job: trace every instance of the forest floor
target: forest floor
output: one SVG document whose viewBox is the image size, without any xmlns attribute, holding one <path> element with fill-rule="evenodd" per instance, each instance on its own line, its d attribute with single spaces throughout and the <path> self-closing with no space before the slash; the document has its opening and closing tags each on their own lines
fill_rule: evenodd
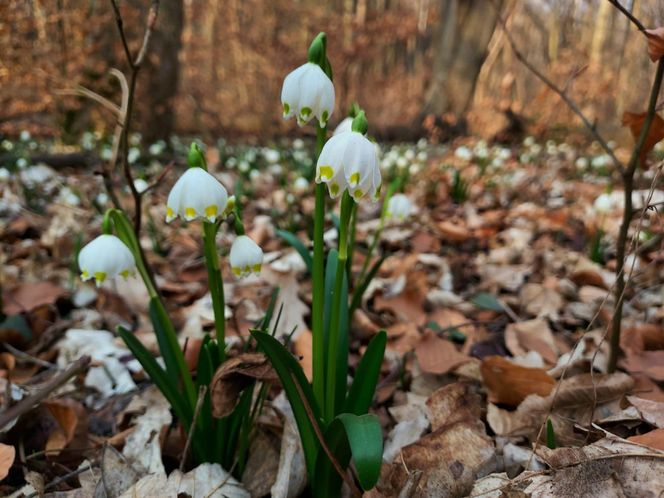
<svg viewBox="0 0 664 498">
<path fill-rule="evenodd" d="M 661 219 L 656 204 L 664 202 L 664 192 L 650 187 L 659 184 L 656 149 L 650 169 L 640 173 L 627 269 L 630 273 L 618 373 L 607 374 L 609 328 L 613 303 L 615 244 L 623 206 L 621 186 L 612 180 L 609 159 L 593 146 L 582 147 L 531 139 L 514 146 L 496 146 L 469 137 L 446 145 L 413 144 L 383 145 L 381 158 L 385 183 L 400 175 L 415 209 L 404 223 L 387 222 L 378 247 L 385 259 L 350 326 L 351 370 L 371 337 L 382 328 L 388 333 L 387 353 L 372 410 L 383 423 L 385 442 L 381 480 L 368 496 L 657 496 L 664 491 L 664 266 Z M 87 134 L 80 148 L 37 143 L 25 133 L 21 139 L 0 143 L 0 229 L 4 323 L 0 323 L 0 397 L 5 407 L 43 390 L 58 372 L 86 353 L 93 360 L 75 376 L 2 430 L 0 449 L 0 494 L 11 496 L 167 496 L 170 489 L 191 496 L 267 496 L 275 481 L 290 483 L 290 496 L 302 491 L 305 466 L 282 447 L 294 441 L 280 388 L 273 385 L 254 434 L 246 470 L 237 480 L 212 465 L 178 469 L 184 444 L 167 404 L 114 332 L 119 324 L 129 328 L 154 353 L 158 349 L 147 311 L 148 296 L 139 278 L 110 282 L 97 289 L 79 278 L 75 254 L 101 230 L 102 211 L 110 205 L 100 176 L 87 169 L 33 163 L 35 154 L 77 152 L 107 157 L 109 148 Z M 274 233 L 276 229 L 290 230 L 306 243 L 314 204 L 311 185 L 295 180 L 311 169 L 313 144 L 298 140 L 268 147 L 217 144 L 206 149 L 210 170 L 242 202 L 247 232 L 266 252 L 262 275 L 237 280 L 225 258 L 233 236 L 223 228 L 218 243 L 222 256 L 231 354 L 241 349 L 251 329 L 263 316 L 275 287 L 283 307 L 276 336 L 291 335 L 292 348 L 307 372 L 311 372 L 310 282 L 300 256 Z M 145 219 L 142 240 L 192 366 L 196 364 L 196 346 L 213 326 L 199 224 L 165 223 L 166 197 L 186 159 L 185 141 L 141 146 L 137 137 L 129 153 L 143 195 Z M 380 217 L 380 202 L 360 208 L 353 270 L 358 272 Z M 337 235 L 330 220 L 326 239 L 332 248 Z M 125 188 L 120 198 L 131 208 L 131 196 Z M 283 485 L 272 494 L 287 497 Z"/>
</svg>

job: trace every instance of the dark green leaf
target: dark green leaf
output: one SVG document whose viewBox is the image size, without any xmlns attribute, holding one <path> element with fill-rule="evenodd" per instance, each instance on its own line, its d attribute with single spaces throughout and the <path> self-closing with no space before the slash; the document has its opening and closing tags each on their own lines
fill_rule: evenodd
<svg viewBox="0 0 664 498">
<path fill-rule="evenodd" d="M 290 353 L 281 343 L 267 333 L 253 331 L 252 334 L 259 346 L 263 350 L 270 360 L 281 381 L 282 385 L 291 405 L 299 430 L 309 476 L 313 476 L 316 455 L 319 449 L 319 443 L 304 403 L 307 403 L 316 422 L 321 421 L 319 408 L 314 398 L 313 392 L 300 365 Z M 300 396 L 300 390 L 304 395 L 304 401 Z"/>
<path fill-rule="evenodd" d="M 282 238 L 298 252 L 305 264 L 310 274 L 312 272 L 313 260 L 311 254 L 305 245 L 292 233 L 285 230 L 276 230 L 275 232 L 278 236 Z"/>
<path fill-rule="evenodd" d="M 547 443 L 547 447 L 550 449 L 556 449 L 557 445 L 556 444 L 556 439 L 554 429 L 552 422 L 550 418 L 548 418 L 547 421 L 547 427 L 546 425 L 547 433 L 546 439 Z"/>
<path fill-rule="evenodd" d="M 387 335 L 385 331 L 380 331 L 370 342 L 357 368 L 345 405 L 345 412 L 360 415 L 367 413 L 372 402 L 380 372 L 381 367 L 387 340 Z"/>
<path fill-rule="evenodd" d="M 504 311 L 503 307 L 496 297 L 489 293 L 482 292 L 476 295 L 471 298 L 471 302 L 478 307 L 489 310 L 500 312 Z"/>
<path fill-rule="evenodd" d="M 29 324 L 24 316 L 19 314 L 6 316 L 0 323 L 0 330 L 8 330 L 16 332 L 21 336 L 23 340 L 28 341 L 32 340 L 32 330 Z"/>
<path fill-rule="evenodd" d="M 349 413 L 345 413 L 336 417 L 344 426 L 360 483 L 364 490 L 372 489 L 378 480 L 381 471 L 383 448 L 383 439 L 380 421 L 376 415 L 370 414 L 359 416 Z"/>
</svg>

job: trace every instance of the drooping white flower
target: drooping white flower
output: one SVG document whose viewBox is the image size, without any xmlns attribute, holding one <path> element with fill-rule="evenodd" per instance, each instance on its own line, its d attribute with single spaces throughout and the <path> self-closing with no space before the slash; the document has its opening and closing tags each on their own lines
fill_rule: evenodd
<svg viewBox="0 0 664 498">
<path fill-rule="evenodd" d="M 352 131 L 352 126 L 353 118 L 351 117 L 346 117 L 338 124 L 333 133 L 333 136 L 345 132 Z"/>
<path fill-rule="evenodd" d="M 189 221 L 199 218 L 205 218 L 212 223 L 225 211 L 228 201 L 228 194 L 223 185 L 212 175 L 200 167 L 194 167 L 188 169 L 178 180 L 172 188 L 167 199 L 167 212 L 166 221 L 169 222 L 179 216 Z"/>
<path fill-rule="evenodd" d="M 381 177 L 376 149 L 370 140 L 359 132 L 349 131 L 332 137 L 325 144 L 318 159 L 316 170 L 316 183 L 327 183 L 330 195 L 335 199 L 347 189 L 356 201 L 368 195 L 375 200 L 380 193 Z"/>
<path fill-rule="evenodd" d="M 305 193 L 309 188 L 309 182 L 306 178 L 302 177 L 298 177 L 294 182 L 293 185 L 294 191 L 299 194 Z"/>
<path fill-rule="evenodd" d="M 409 198 L 403 194 L 394 194 L 389 200 L 387 208 L 386 215 L 389 219 L 393 219 L 400 222 L 403 221 L 410 216 L 412 209 L 412 204 Z"/>
<path fill-rule="evenodd" d="M 79 251 L 78 264 L 81 271 L 81 278 L 84 281 L 94 278 L 98 287 L 107 279 L 121 276 L 125 278 L 134 273 L 136 265 L 133 255 L 127 246 L 117 236 L 106 234 L 98 236 Z"/>
<path fill-rule="evenodd" d="M 601 214 L 608 214 L 613 208 L 613 201 L 609 193 L 603 193 L 596 198 L 594 202 L 593 207 L 596 213 Z"/>
<path fill-rule="evenodd" d="M 244 277 L 254 273 L 260 273 L 263 260 L 263 251 L 251 238 L 245 235 L 241 235 L 236 238 L 231 247 L 229 259 L 232 271 L 238 277 Z"/>
<path fill-rule="evenodd" d="M 465 161 L 469 161 L 473 158 L 473 154 L 472 152 L 468 147 L 464 146 L 461 146 L 456 149 L 454 154 L 457 158 Z"/>
<path fill-rule="evenodd" d="M 145 180 L 141 178 L 138 178 L 134 180 L 134 187 L 138 193 L 142 193 L 146 191 L 149 187 L 149 185 L 146 180 Z"/>
<path fill-rule="evenodd" d="M 307 123 L 315 116 L 318 120 L 321 127 L 325 127 L 328 120 L 333 111 L 335 102 L 335 93 L 332 81 L 317 64 L 307 62 L 287 75 L 283 83 L 281 97 L 284 119 L 296 116 L 298 124 L 301 126 Z"/>
<path fill-rule="evenodd" d="M 280 154 L 278 150 L 269 148 L 263 151 L 263 155 L 267 162 L 271 164 L 274 164 L 279 162 L 280 158 Z"/>
</svg>

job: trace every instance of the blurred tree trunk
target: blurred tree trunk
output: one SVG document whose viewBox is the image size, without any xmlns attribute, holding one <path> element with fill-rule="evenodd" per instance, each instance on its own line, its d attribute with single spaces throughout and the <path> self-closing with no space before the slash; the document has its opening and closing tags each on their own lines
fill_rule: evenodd
<svg viewBox="0 0 664 498">
<path fill-rule="evenodd" d="M 145 90 L 142 96 L 144 103 L 142 107 L 148 114 L 142 118 L 143 127 L 142 132 L 145 139 L 149 143 L 159 139 L 166 139 L 172 133 L 174 121 L 174 102 L 178 89 L 178 83 L 180 67 L 179 60 L 179 52 L 182 45 L 181 38 L 184 20 L 183 0 L 168 0 L 160 3 L 159 15 L 156 28 L 152 36 L 145 64 L 145 78 L 144 83 L 138 82 Z"/>
<path fill-rule="evenodd" d="M 590 54 L 590 62 L 591 66 L 596 67 L 600 65 L 602 61 L 603 50 L 610 30 L 613 7 L 609 1 L 601 1 L 597 13 L 596 21 L 594 26 Z"/>
<path fill-rule="evenodd" d="M 472 100 L 478 76 L 487 54 L 487 49 L 497 22 L 497 12 L 495 7 L 502 8 L 503 0 L 441 0 L 439 23 L 435 29 L 434 38 L 434 59 L 432 71 L 432 77 L 425 95 L 425 101 L 421 117 L 429 115 L 439 116 L 448 111 L 458 117 L 468 110 Z"/>
</svg>

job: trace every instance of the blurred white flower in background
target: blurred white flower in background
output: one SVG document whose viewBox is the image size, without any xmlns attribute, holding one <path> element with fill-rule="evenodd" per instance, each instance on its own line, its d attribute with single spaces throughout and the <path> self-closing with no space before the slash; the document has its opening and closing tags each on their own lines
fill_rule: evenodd
<svg viewBox="0 0 664 498">
<path fill-rule="evenodd" d="M 412 211 L 412 204 L 410 200 L 406 195 L 398 193 L 394 195 L 389 199 L 386 214 L 387 218 L 401 222 L 408 218 Z"/>
</svg>

